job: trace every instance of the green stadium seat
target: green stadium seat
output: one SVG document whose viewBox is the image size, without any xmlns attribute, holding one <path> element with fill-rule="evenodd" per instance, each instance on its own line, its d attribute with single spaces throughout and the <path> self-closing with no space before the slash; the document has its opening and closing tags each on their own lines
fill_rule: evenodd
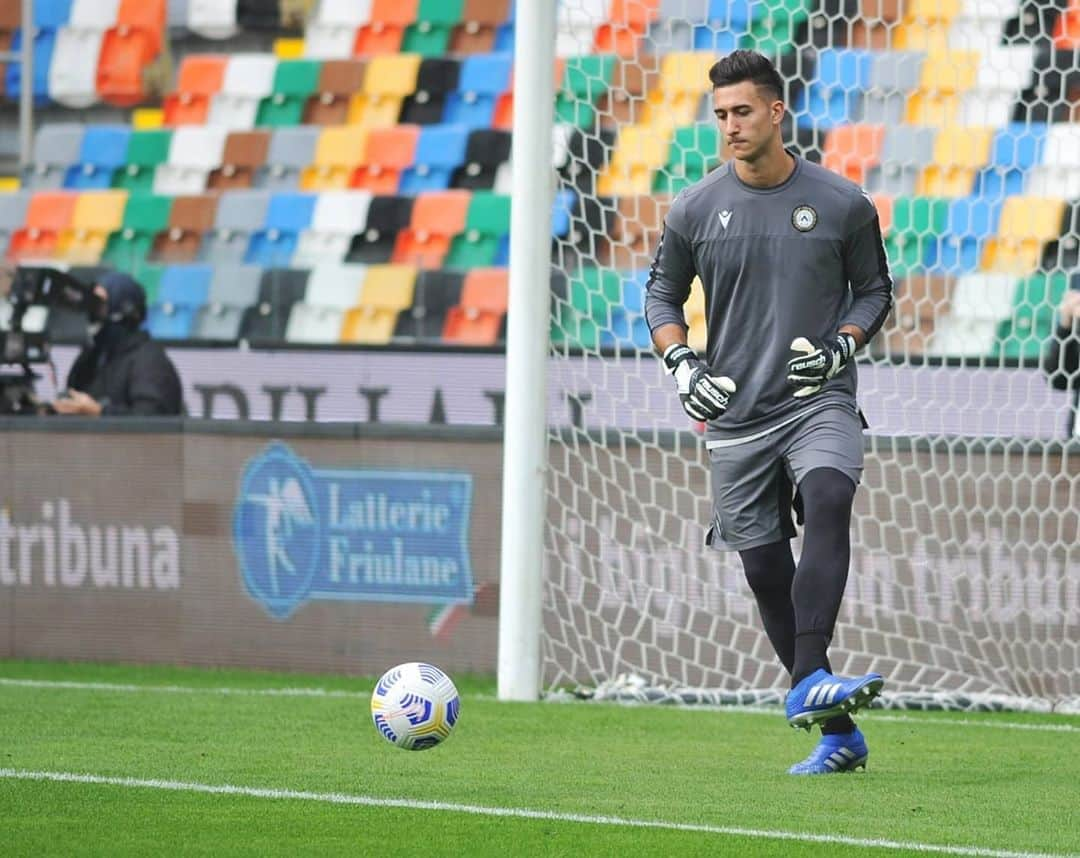
<svg viewBox="0 0 1080 858">
<path fill-rule="evenodd" d="M 1032 361 L 1040 358 L 1046 341 L 1054 332 L 1056 309 L 1060 304 L 1068 287 L 1068 274 L 1059 271 L 1050 274 L 1043 272 L 1033 274 L 1019 281 L 1014 296 L 1011 316 L 998 326 L 995 357 Z"/>
<path fill-rule="evenodd" d="M 171 197 L 142 193 L 132 193 L 128 199 L 121 229 L 110 235 L 101 260 L 125 271 L 133 271 L 147 259 L 154 244 L 155 236 L 167 227 L 173 201 Z"/>
<path fill-rule="evenodd" d="M 590 128 L 594 125 L 596 117 L 595 105 L 610 87 L 615 65 L 615 55 L 592 55 L 567 58 L 555 106 L 555 121 L 567 123 L 583 128 Z"/>
<path fill-rule="evenodd" d="M 796 29 L 806 21 L 809 15 L 806 0 L 758 0 L 754 5 L 753 20 L 747 33 L 741 39 L 741 47 L 758 51 L 769 57 L 774 58 L 794 50 Z"/>
<path fill-rule="evenodd" d="M 113 178 L 113 186 L 134 191 L 151 191 L 157 166 L 167 162 L 172 138 L 172 131 L 168 129 L 150 129 L 148 130 L 134 130 L 129 138 L 126 159 L 126 167 L 117 171 Z"/>
<path fill-rule="evenodd" d="M 911 272 L 920 270 L 925 256 L 925 249 L 933 243 L 944 240 L 950 200 L 936 197 L 902 197 L 895 197 L 893 205 L 893 220 L 891 233 L 885 238 L 885 245 L 890 265 L 895 276 L 902 277 Z"/>
<path fill-rule="evenodd" d="M 658 170 L 654 178 L 653 190 L 662 193 L 676 193 L 701 179 L 719 163 L 719 136 L 716 124 L 701 124 L 676 128 L 669 152 L 667 162 L 662 169 Z"/>
<path fill-rule="evenodd" d="M 495 261 L 500 240 L 510 231 L 510 196 L 477 190 L 473 195 L 467 212 L 464 232 L 453 239 L 449 252 L 442 266 L 453 269 L 466 269 L 492 266 Z"/>
<path fill-rule="evenodd" d="M 308 99 L 317 89 L 323 64 L 317 60 L 281 60 L 275 70 L 272 94 L 261 100 L 256 119 L 256 126 L 268 126 L 297 125 L 301 123 Z"/>
<path fill-rule="evenodd" d="M 426 57 L 440 57 L 447 52 L 452 30 L 462 19 L 464 0 L 420 0 L 415 21 L 406 28 L 401 48 L 401 52 L 416 53 Z"/>
</svg>

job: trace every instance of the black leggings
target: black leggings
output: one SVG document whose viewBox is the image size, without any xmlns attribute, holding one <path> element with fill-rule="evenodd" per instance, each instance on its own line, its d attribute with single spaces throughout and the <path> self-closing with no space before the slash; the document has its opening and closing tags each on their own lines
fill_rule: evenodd
<svg viewBox="0 0 1080 858">
<path fill-rule="evenodd" d="M 802 555 L 796 567 L 788 539 L 739 552 L 746 577 L 755 596 L 765 630 L 781 662 L 792 676 L 793 684 L 819 667 L 830 669 L 825 651 L 832 635 L 846 583 L 850 558 L 850 517 L 856 486 L 847 475 L 833 468 L 820 468 L 809 471 L 799 486 L 805 524 Z"/>
</svg>

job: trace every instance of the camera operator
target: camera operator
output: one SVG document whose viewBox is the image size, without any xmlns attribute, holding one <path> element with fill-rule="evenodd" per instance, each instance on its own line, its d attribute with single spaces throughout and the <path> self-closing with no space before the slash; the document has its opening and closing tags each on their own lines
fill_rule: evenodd
<svg viewBox="0 0 1080 858">
<path fill-rule="evenodd" d="M 67 390 L 51 404 L 58 414 L 93 416 L 168 416 L 181 414 L 183 408 L 181 383 L 175 367 L 160 344 L 152 340 L 147 332 L 140 327 L 146 316 L 146 297 L 143 289 L 130 275 L 120 272 L 104 274 L 94 288 L 95 293 L 105 301 L 105 318 L 89 343 L 78 355 L 68 375 Z"/>
</svg>

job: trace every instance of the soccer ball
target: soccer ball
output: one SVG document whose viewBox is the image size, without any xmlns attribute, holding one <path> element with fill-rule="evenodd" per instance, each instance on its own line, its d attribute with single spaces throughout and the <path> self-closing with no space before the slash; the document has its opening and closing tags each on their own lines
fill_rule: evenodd
<svg viewBox="0 0 1080 858">
<path fill-rule="evenodd" d="M 371 699 L 371 711 L 375 726 L 386 740 L 399 747 L 410 750 L 423 750 L 436 746 L 448 737 L 458 718 L 460 707 L 460 697 L 451 679 L 439 669 L 427 663 L 415 662 L 396 666 L 384 673 L 377 683 Z"/>
</svg>

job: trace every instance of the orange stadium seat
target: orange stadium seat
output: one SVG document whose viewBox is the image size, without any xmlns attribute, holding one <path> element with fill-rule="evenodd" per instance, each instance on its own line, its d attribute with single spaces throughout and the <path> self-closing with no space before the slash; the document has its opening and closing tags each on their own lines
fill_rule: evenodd
<svg viewBox="0 0 1080 858">
<path fill-rule="evenodd" d="M 597 53 L 614 53 L 622 57 L 631 58 L 636 57 L 640 43 L 649 26 L 659 15 L 659 0 L 613 0 L 609 14 L 609 19 L 598 27 L 596 32 L 595 49 Z"/>
<path fill-rule="evenodd" d="M 508 303 L 508 270 L 504 268 L 478 268 L 466 273 L 459 305 L 449 308 L 443 332 L 443 341 L 451 344 L 481 346 L 495 345 L 498 341 Z"/>
<path fill-rule="evenodd" d="M 228 61 L 228 55 L 210 54 L 186 56 L 179 69 L 176 92 L 166 95 L 163 106 L 165 125 L 204 124 L 208 115 L 212 96 L 221 90 Z"/>
<path fill-rule="evenodd" d="M 134 31 L 144 33 L 149 45 L 149 56 L 155 56 L 162 51 L 168 16 L 168 0 L 121 0 L 117 14 L 116 29 L 122 36 Z"/>
<path fill-rule="evenodd" d="M 31 199 L 26 213 L 25 226 L 13 233 L 8 250 L 8 257 L 15 260 L 52 259 L 56 250 L 60 233 L 71 225 L 78 194 L 64 191 L 37 192 Z"/>
<path fill-rule="evenodd" d="M 395 263 L 412 264 L 425 269 L 439 268 L 449 250 L 452 238 L 464 231 L 471 193 L 464 190 L 446 190 L 419 194 L 413 207 L 409 227 L 398 234 L 391 259 Z"/>
<path fill-rule="evenodd" d="M 174 263 L 194 262 L 198 257 L 203 235 L 214 228 L 218 195 L 201 194 L 175 197 L 172 205 L 166 230 L 156 236 L 150 254 L 151 261 Z"/>
<path fill-rule="evenodd" d="M 893 197 L 887 194 L 881 193 L 874 193 L 872 198 L 879 217 L 879 223 L 882 235 L 886 236 L 891 232 L 893 221 Z"/>
<path fill-rule="evenodd" d="M 868 171 L 879 164 L 885 136 L 885 125 L 844 125 L 831 129 L 826 137 L 822 163 L 825 167 L 846 177 L 857 184 L 864 185 Z"/>
<path fill-rule="evenodd" d="M 388 128 L 373 129 L 368 135 L 366 156 L 363 163 L 354 170 L 350 183 L 352 187 L 365 189 L 377 194 L 393 194 L 397 192 L 402 171 L 413 164 L 420 128 L 416 125 L 399 125 Z"/>
<path fill-rule="evenodd" d="M 1075 51 L 1080 49 L 1080 2 L 1072 0 L 1058 18 L 1053 31 L 1053 42 L 1055 50 L 1064 51 Z"/>
<path fill-rule="evenodd" d="M 96 75 L 96 91 L 103 101 L 120 106 L 132 106 L 147 100 L 147 93 L 144 82 L 144 69 L 152 56 L 149 37 L 142 30 L 131 30 L 121 31 L 118 27 L 107 31 L 103 40 Z"/>
<path fill-rule="evenodd" d="M 315 93 L 310 97 L 304 111 L 303 120 L 305 124 L 326 125 L 344 125 L 348 116 L 350 98 L 362 89 L 366 68 L 366 60 L 356 59 L 337 59 L 324 61 Z"/>
<path fill-rule="evenodd" d="M 369 21 L 357 30 L 352 53 L 357 56 L 369 56 L 381 54 L 396 54 L 401 48 L 406 27 L 416 21 L 419 4 L 419 0 L 374 0 Z"/>
</svg>

